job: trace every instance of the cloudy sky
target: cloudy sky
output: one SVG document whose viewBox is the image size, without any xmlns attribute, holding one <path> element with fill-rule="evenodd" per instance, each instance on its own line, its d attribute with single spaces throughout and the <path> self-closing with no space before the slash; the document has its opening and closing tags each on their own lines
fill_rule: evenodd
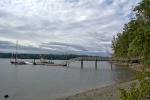
<svg viewBox="0 0 150 100">
<path fill-rule="evenodd" d="M 107 50 L 111 52 L 111 40 L 118 32 L 122 32 L 122 29 L 125 23 L 127 23 L 134 14 L 132 10 L 141 0 L 0 0 L 0 52 L 6 52 L 15 53 L 15 44 L 18 39 L 18 53 L 55 53 L 62 54 L 66 53 L 79 54 L 83 54 L 103 56 L 108 56 Z"/>
</svg>

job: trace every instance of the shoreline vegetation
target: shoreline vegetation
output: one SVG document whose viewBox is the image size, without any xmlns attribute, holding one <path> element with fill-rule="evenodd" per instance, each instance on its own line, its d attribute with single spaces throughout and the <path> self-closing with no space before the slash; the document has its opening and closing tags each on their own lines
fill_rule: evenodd
<svg viewBox="0 0 150 100">
<path fill-rule="evenodd" d="M 142 71 L 141 68 L 142 68 L 142 64 L 139 64 L 135 63 L 131 65 L 128 67 L 136 71 Z M 147 66 L 146 71 L 150 71 L 150 68 L 148 67 Z"/>
<path fill-rule="evenodd" d="M 122 62 L 124 63 L 118 62 L 108 62 L 110 63 L 118 65 L 127 66 L 131 69 L 137 71 L 142 71 L 141 68 L 142 68 L 142 64 L 138 63 L 130 63 Z M 146 71 L 150 71 L 150 67 L 149 69 L 147 66 Z"/>
<path fill-rule="evenodd" d="M 130 69 L 136 69 L 137 72 L 138 70 L 136 77 L 140 82 L 140 84 L 137 88 L 135 83 L 132 84 L 131 89 L 127 91 L 124 87 L 120 87 L 119 90 L 121 93 L 121 100 L 150 100 L 150 58 L 150 16 L 150 9 L 149 4 L 150 6 L 150 0 L 143 0 L 140 2 L 133 8 L 134 16 L 131 17 L 129 22 L 125 24 L 124 23 L 123 31 L 116 34 L 118 35 L 114 36 L 112 42 L 111 47 L 113 51 L 112 55 L 110 52 L 110 54 L 115 58 L 132 58 L 137 57 L 135 61 L 131 63 L 133 65 L 128 64 Z M 141 64 L 133 64 L 138 61 Z"/>
<path fill-rule="evenodd" d="M 121 87 L 128 91 L 130 90 L 132 83 L 134 83 L 134 81 L 137 85 L 138 87 L 140 83 L 138 80 L 139 79 L 133 78 L 129 80 L 125 80 L 109 86 L 98 88 L 90 90 L 85 91 L 80 93 L 78 93 L 74 95 L 58 99 L 56 100 L 120 100 L 121 93 L 118 88 Z M 137 63 L 130 63 L 129 66 L 129 68 L 138 72 L 139 71 L 141 71 L 142 65 Z M 121 65 L 125 65 L 126 67 L 127 63 L 113 62 L 113 64 Z M 150 71 L 150 68 L 145 69 L 148 71 Z"/>
</svg>

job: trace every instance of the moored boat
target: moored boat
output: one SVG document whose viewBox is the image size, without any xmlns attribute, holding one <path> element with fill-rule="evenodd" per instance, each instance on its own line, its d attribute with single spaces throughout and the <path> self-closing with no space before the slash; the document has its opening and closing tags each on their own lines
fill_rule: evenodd
<svg viewBox="0 0 150 100">
<path fill-rule="evenodd" d="M 32 61 L 26 61 L 25 63 L 28 65 L 33 65 L 35 63 Z"/>
<path fill-rule="evenodd" d="M 11 64 L 20 65 L 27 64 L 23 61 L 11 61 L 10 60 Z"/>
<path fill-rule="evenodd" d="M 17 58 L 17 50 L 18 40 L 16 43 L 16 52 L 15 57 L 15 61 L 10 61 L 12 65 L 13 64 L 18 65 L 22 65 L 27 64 L 23 61 L 18 61 Z M 13 56 L 13 55 L 12 54 L 12 56 Z"/>
</svg>

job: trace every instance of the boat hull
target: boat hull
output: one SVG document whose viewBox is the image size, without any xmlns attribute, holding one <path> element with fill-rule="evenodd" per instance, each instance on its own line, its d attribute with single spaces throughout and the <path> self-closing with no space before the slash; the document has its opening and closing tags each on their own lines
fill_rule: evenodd
<svg viewBox="0 0 150 100">
<path fill-rule="evenodd" d="M 11 61 L 10 60 L 11 64 L 18 65 L 23 65 L 27 64 L 23 61 Z"/>
</svg>

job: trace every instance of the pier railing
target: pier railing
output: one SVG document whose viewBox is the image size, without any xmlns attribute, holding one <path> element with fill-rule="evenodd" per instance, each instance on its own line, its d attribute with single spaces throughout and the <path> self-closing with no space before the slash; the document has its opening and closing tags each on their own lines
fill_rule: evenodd
<svg viewBox="0 0 150 100">
<path fill-rule="evenodd" d="M 87 61 L 121 61 L 119 62 L 124 61 L 124 62 L 131 61 L 139 60 L 143 57 L 139 57 L 127 58 L 120 58 L 106 57 L 97 57 L 90 56 L 86 57 L 80 57 L 68 60 L 67 59 L 67 63 L 70 63 L 76 61 L 82 61 L 80 60 Z"/>
<path fill-rule="evenodd" d="M 120 58 L 106 57 L 97 57 L 89 56 L 87 57 L 80 57 L 68 60 L 67 59 L 67 63 L 68 67 L 70 63 L 77 61 L 81 61 L 81 68 L 83 68 L 83 61 L 95 61 L 95 68 L 97 68 L 97 61 L 109 61 L 114 62 L 112 61 L 121 62 L 127 62 L 128 63 L 132 61 L 135 62 L 139 61 L 142 57 L 138 57 L 128 58 Z"/>
</svg>

